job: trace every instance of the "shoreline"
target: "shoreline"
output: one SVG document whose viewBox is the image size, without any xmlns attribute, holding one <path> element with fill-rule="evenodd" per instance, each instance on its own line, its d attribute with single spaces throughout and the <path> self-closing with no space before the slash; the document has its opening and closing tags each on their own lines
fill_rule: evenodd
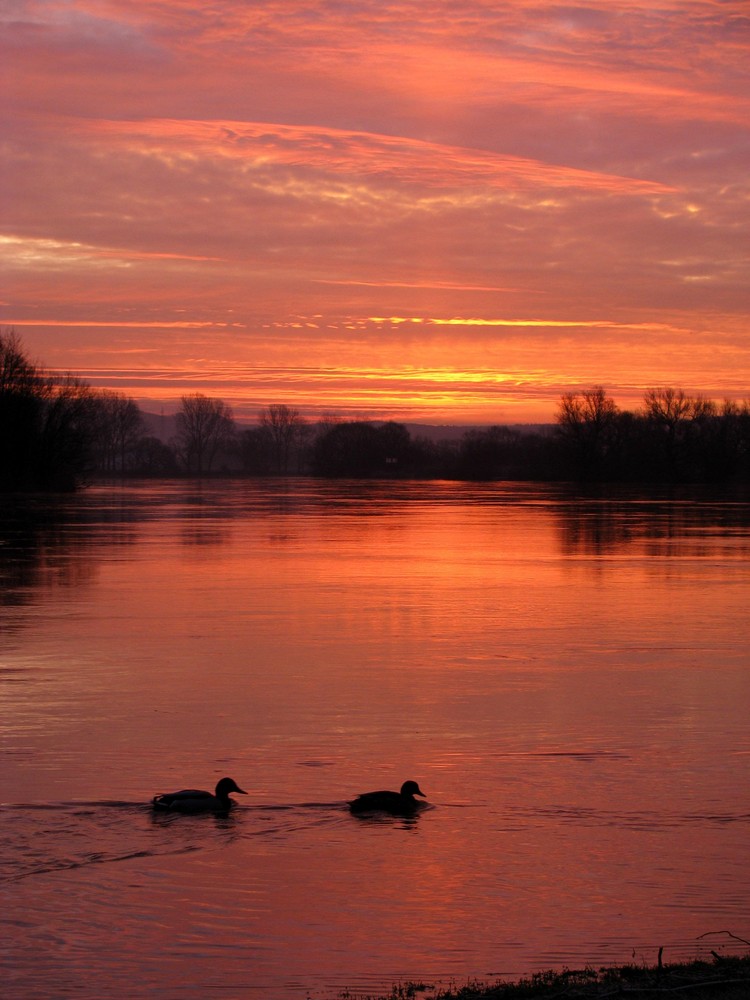
<svg viewBox="0 0 750 1000">
<path fill-rule="evenodd" d="M 421 982 L 408 982 L 393 986 L 390 993 L 379 995 L 345 991 L 338 995 L 341 1000 L 551 1000 L 555 998 L 599 1000 L 608 997 L 633 997 L 639 1000 L 655 1000 L 667 997 L 688 997 L 692 1000 L 750 1000 L 750 953 L 743 955 L 721 955 L 712 951 L 713 961 L 699 960 L 651 965 L 625 965 L 613 967 L 553 970 L 543 971 L 513 982 L 500 980 L 490 983 L 471 981 L 462 986 L 445 987 Z"/>
</svg>

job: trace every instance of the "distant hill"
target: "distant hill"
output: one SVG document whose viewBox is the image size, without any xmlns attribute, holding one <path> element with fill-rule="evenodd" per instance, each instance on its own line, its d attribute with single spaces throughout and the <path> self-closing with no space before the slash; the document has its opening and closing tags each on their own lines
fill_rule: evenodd
<svg viewBox="0 0 750 1000">
<path fill-rule="evenodd" d="M 422 438 L 433 442 L 446 441 L 456 441 L 461 439 L 465 433 L 473 431 L 486 431 L 492 426 L 504 426 L 523 434 L 530 434 L 534 433 L 545 434 L 551 433 L 554 428 L 553 424 L 510 424 L 492 425 L 488 424 L 468 425 L 436 425 L 416 423 L 404 423 L 412 438 Z"/>
<path fill-rule="evenodd" d="M 147 430 L 148 435 L 157 438 L 165 443 L 169 443 L 170 440 L 175 437 L 177 429 L 176 422 L 176 418 L 174 414 L 156 414 L 145 411 L 141 411 Z"/>
</svg>

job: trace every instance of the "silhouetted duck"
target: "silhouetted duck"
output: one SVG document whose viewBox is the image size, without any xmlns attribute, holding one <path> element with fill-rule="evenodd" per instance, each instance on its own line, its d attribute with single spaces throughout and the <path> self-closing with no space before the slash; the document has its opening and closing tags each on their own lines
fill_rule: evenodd
<svg viewBox="0 0 750 1000">
<path fill-rule="evenodd" d="M 218 781 L 214 793 L 202 790 L 188 789 L 170 793 L 156 795 L 153 799 L 153 807 L 159 810 L 189 813 L 202 812 L 226 812 L 236 804 L 229 796 L 230 792 L 248 794 L 238 786 L 234 780 L 228 777 L 224 777 Z"/>
<path fill-rule="evenodd" d="M 416 795 L 424 797 L 417 782 L 409 780 L 402 785 L 399 792 L 385 790 L 366 793 L 360 795 L 349 804 L 351 812 L 357 814 L 375 812 L 384 812 L 394 815 L 409 815 L 417 811 L 423 805 L 415 800 Z"/>
</svg>

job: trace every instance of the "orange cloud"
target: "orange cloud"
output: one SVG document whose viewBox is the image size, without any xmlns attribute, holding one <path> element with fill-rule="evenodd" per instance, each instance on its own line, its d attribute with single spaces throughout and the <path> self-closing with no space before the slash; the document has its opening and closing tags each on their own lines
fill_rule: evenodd
<svg viewBox="0 0 750 1000">
<path fill-rule="evenodd" d="M 35 354 L 54 367 L 79 369 L 139 392 L 158 385 L 169 400 L 186 384 L 220 389 L 244 409 L 291 394 L 313 412 L 320 405 L 381 413 L 436 412 L 492 421 L 553 405 L 560 386 L 600 382 L 629 397 L 643 385 L 682 381 L 686 388 L 738 395 L 750 380 L 747 239 L 748 172 L 747 15 L 745 0 L 595 0 L 555 6 L 546 0 L 383 2 L 228 0 L 221 3 L 20 0 L 0 11 L 0 63 L 6 76 L 0 187 L 6 195 L 0 239 L 4 284 L 1 322 L 21 326 Z M 139 379 L 134 358 L 148 364 Z"/>
<path fill-rule="evenodd" d="M 103 135 L 120 140 L 125 139 L 137 152 L 170 158 L 175 155 L 194 156 L 198 154 L 237 158 L 265 168 L 268 164 L 305 166 L 347 176 L 367 175 L 439 187 L 477 185 L 506 190 L 518 187 L 573 188 L 644 194 L 664 194 L 674 189 L 662 183 L 588 171 L 517 157 L 399 137 L 327 128 L 230 121 L 145 120 L 134 122 L 113 121 L 77 122 L 73 125 L 86 135 Z M 356 195 L 341 192 L 341 197 Z"/>
</svg>

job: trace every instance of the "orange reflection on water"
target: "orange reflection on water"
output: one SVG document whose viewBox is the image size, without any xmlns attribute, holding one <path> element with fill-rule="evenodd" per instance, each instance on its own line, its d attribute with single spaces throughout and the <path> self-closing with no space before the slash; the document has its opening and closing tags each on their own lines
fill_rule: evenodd
<svg viewBox="0 0 750 1000">
<path fill-rule="evenodd" d="M 7 682 L 1 687 L 7 756 L 0 795 L 10 811 L 5 854 L 13 882 L 12 908 L 33 916 L 37 931 L 11 932 L 9 945 L 26 997 L 41 996 L 61 967 L 71 982 L 93 970 L 117 985 L 138 969 L 139 996 L 164 990 L 187 964 L 195 970 L 193 989 L 257 987 L 280 997 L 304 989 L 384 988 L 391 980 L 521 974 L 544 965 L 617 961 L 666 941 L 672 957 L 693 954 L 698 933 L 747 918 L 747 809 L 743 797 L 750 761 L 748 646 L 743 624 L 748 582 L 748 513 L 739 506 L 574 496 L 561 489 L 447 484 L 237 483 L 99 488 L 69 502 L 12 549 L 19 561 L 7 581 L 1 642 Z M 226 772 L 250 792 L 230 817 L 152 817 L 146 804 L 155 792 L 188 786 L 209 787 Z M 405 778 L 418 779 L 432 806 L 413 820 L 359 820 L 348 813 L 346 800 L 369 788 L 398 787 Z M 32 961 L 42 936 L 49 942 L 43 959 Z"/>
</svg>

